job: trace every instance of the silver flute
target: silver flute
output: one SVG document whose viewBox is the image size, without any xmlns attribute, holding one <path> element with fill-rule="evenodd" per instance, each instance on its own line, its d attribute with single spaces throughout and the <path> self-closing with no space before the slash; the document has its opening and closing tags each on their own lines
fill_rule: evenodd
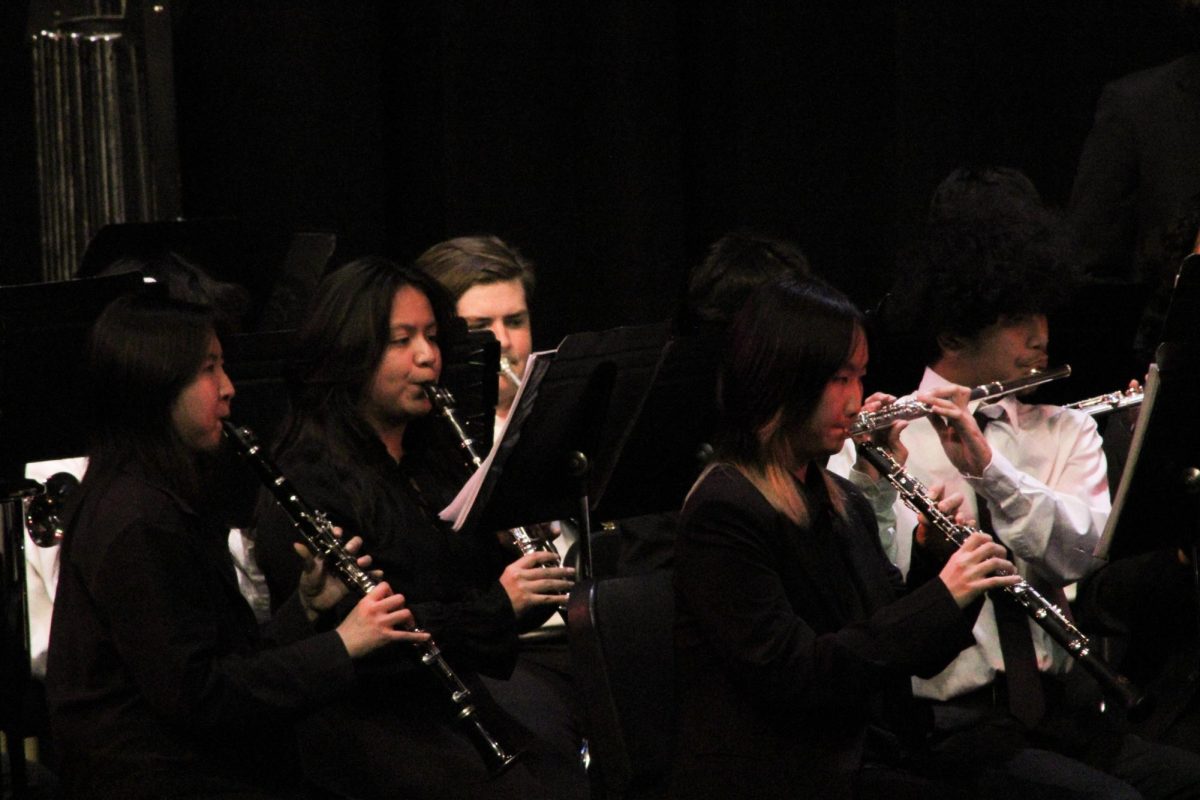
<svg viewBox="0 0 1200 800">
<path fill-rule="evenodd" d="M 1144 389 L 1140 388 L 1113 392 L 1065 405 L 1064 408 L 1079 410 L 1091 416 L 1100 416 L 1117 410 L 1140 405 L 1144 398 Z"/>
<path fill-rule="evenodd" d="M 377 586 L 377 582 L 358 565 L 356 556 L 347 551 L 324 512 L 310 508 L 263 451 L 252 429 L 236 425 L 227 420 L 222 423 L 225 435 L 239 454 L 249 463 L 315 556 L 321 559 L 353 593 L 363 597 Z M 485 726 L 473 701 L 472 692 L 446 661 L 434 640 L 430 639 L 415 646 L 420 653 L 420 661 L 434 673 L 449 693 L 457 718 L 491 773 L 498 774 L 508 768 L 517 758 L 517 754 L 507 749 Z"/>
<path fill-rule="evenodd" d="M 991 593 L 1001 601 L 1014 603 L 1098 681 L 1103 691 L 1133 715 L 1144 706 L 1145 696 L 1128 678 L 1118 673 L 1095 652 L 1090 641 L 1060 609 L 1023 579 L 1018 583 L 1003 587 L 1002 591 Z M 925 517 L 929 524 L 956 546 L 960 546 L 977 528 L 958 524 L 939 509 L 923 484 L 904 470 L 887 449 L 869 441 L 856 443 L 857 451 L 872 464 L 897 491 L 901 499 L 909 508 Z"/>
<path fill-rule="evenodd" d="M 916 419 L 931 415 L 934 411 L 930 405 L 913 399 L 897 401 L 874 412 L 860 412 L 850 429 L 849 436 L 854 437 L 888 428 L 898 422 Z M 1031 370 L 1028 376 L 1004 382 L 996 381 L 976 386 L 971 389 L 969 400 L 993 401 L 1007 395 L 1070 376 L 1071 368 L 1068 364 L 1057 367 Z"/>
</svg>

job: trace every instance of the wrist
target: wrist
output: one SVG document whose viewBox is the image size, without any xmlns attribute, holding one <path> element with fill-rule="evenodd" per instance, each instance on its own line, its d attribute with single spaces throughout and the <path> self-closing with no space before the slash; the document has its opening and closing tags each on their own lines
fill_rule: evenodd
<svg viewBox="0 0 1200 800">
<path fill-rule="evenodd" d="M 298 599 L 299 603 L 304 612 L 306 619 L 311 623 L 316 621 L 319 616 L 319 612 L 314 606 L 311 599 L 302 591 L 298 591 Z"/>
</svg>

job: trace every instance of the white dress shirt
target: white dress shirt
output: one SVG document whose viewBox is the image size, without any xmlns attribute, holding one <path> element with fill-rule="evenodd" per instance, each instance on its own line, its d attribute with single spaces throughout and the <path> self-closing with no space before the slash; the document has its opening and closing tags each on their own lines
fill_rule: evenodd
<svg viewBox="0 0 1200 800">
<path fill-rule="evenodd" d="M 914 421 L 900 436 L 909 453 L 906 469 L 927 485 L 941 481 L 950 492 L 961 491 L 966 497 L 964 505 L 967 515 L 978 517 L 976 492 L 988 501 L 993 531 L 1012 552 L 1019 572 L 1039 592 L 1066 611 L 1065 586 L 1087 575 L 1101 563 L 1092 555 L 1111 509 L 1105 457 L 1094 420 L 1086 414 L 1053 406 L 1024 404 L 1011 394 L 982 410 L 991 420 L 983 432 L 993 452 L 992 460 L 978 477 L 962 476 L 947 458 L 929 420 Z M 973 631 L 978 645 L 961 653 L 943 672 L 929 681 L 914 679 L 914 692 L 921 697 L 946 700 L 989 684 L 1004 665 L 991 600 L 987 600 Z M 1039 670 L 1060 674 L 1070 668 L 1071 657 L 1030 621 Z M 949 383 L 927 368 L 919 389 L 930 390 Z"/>
<path fill-rule="evenodd" d="M 965 494 L 964 512 L 977 519 L 976 493 L 988 501 L 993 531 L 1012 552 L 1019 573 L 1041 594 L 1067 612 L 1063 588 L 1088 574 L 1102 563 L 1092 555 L 1111 507 L 1102 442 L 1093 419 L 1085 414 L 1055 406 L 1024 404 L 1011 394 L 982 409 L 990 421 L 983 432 L 994 454 L 980 476 L 963 476 L 949 461 L 931 423 L 926 419 L 912 421 L 900 436 L 909 453 L 905 469 L 928 487 L 942 482 L 948 491 Z M 931 680 L 913 679 L 915 695 L 944 701 L 990 684 L 1004 667 L 994 613 L 987 598 L 973 631 L 977 644 L 961 653 L 945 670 Z M 881 536 L 885 549 L 905 575 L 910 565 L 915 514 L 896 500 L 893 519 L 880 519 Z M 1070 668 L 1071 657 L 1030 621 L 1039 670 L 1060 674 Z M 895 492 L 861 478 L 856 481 L 877 507 L 895 498 Z M 950 384 L 931 369 L 926 370 L 920 385 L 922 392 Z M 853 453 L 844 451 L 831 461 L 856 480 L 846 464 L 853 464 Z"/>
<path fill-rule="evenodd" d="M 50 631 L 60 563 L 60 547 L 56 545 L 42 547 L 35 544 L 26 529 L 25 534 L 25 551 L 26 585 L 29 631 L 29 647 L 32 675 L 39 680 L 44 680 Z M 80 457 L 49 461 L 35 462 L 26 465 L 25 477 L 44 483 L 50 477 L 59 472 L 68 472 L 81 480 L 86 470 L 87 458 Z"/>
</svg>

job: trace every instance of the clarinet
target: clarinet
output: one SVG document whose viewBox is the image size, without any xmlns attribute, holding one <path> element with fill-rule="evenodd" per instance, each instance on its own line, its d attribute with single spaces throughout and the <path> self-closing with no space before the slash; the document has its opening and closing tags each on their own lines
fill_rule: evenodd
<svg viewBox="0 0 1200 800">
<path fill-rule="evenodd" d="M 1118 673 L 1094 651 L 1090 641 L 1061 610 L 1025 581 L 1004 587 L 1000 597 L 1016 604 L 1041 628 L 1096 679 L 1106 694 L 1116 700 L 1132 716 L 1138 715 L 1145 707 L 1145 696 L 1128 678 Z M 967 537 L 980 529 L 958 524 L 938 509 L 924 485 L 905 470 L 885 448 L 872 442 L 855 442 L 860 453 L 888 480 L 908 507 L 925 517 L 928 522 L 955 545 L 961 546 Z"/>
<path fill-rule="evenodd" d="M 377 587 L 377 582 L 358 566 L 356 557 L 347 552 L 340 539 L 333 534 L 333 526 L 323 511 L 311 509 L 297 493 L 289 481 L 266 456 L 252 431 L 225 420 L 222 424 L 224 432 L 240 455 L 246 459 L 288 517 L 311 551 L 327 565 L 350 590 L 362 597 Z M 432 670 L 444 686 L 457 710 L 456 716 L 493 775 L 501 773 L 516 760 L 517 755 L 511 752 L 485 727 L 474 704 L 471 691 L 445 660 L 435 642 L 431 639 L 417 645 L 421 663 Z"/>
<path fill-rule="evenodd" d="M 433 407 L 435 414 L 444 421 L 455 437 L 461 450 L 465 466 L 469 469 L 478 469 L 483 463 L 474 439 L 470 437 L 458 418 L 456 411 L 456 401 L 449 389 L 432 384 L 424 384 L 423 388 Z M 515 527 L 506 531 L 522 555 L 538 552 L 552 552 L 558 558 L 558 552 L 550 542 L 529 532 L 525 527 Z M 561 558 L 556 562 L 544 564 L 547 568 L 561 566 Z"/>
</svg>

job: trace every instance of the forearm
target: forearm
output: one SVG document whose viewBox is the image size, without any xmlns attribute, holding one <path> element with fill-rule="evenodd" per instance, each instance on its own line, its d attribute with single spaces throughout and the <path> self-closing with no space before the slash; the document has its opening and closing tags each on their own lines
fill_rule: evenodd
<svg viewBox="0 0 1200 800">
<path fill-rule="evenodd" d="M 1102 453 L 1062 476 L 1057 486 L 1053 487 L 1017 469 L 1002 454 L 996 453 L 982 477 L 967 479 L 973 490 L 987 501 L 994 532 L 1016 556 L 1036 569 L 1043 579 L 1063 585 L 1076 581 L 1090 573 L 1099 564 L 1092 555 L 1107 520 L 1111 505 L 1108 494 Z"/>
</svg>

